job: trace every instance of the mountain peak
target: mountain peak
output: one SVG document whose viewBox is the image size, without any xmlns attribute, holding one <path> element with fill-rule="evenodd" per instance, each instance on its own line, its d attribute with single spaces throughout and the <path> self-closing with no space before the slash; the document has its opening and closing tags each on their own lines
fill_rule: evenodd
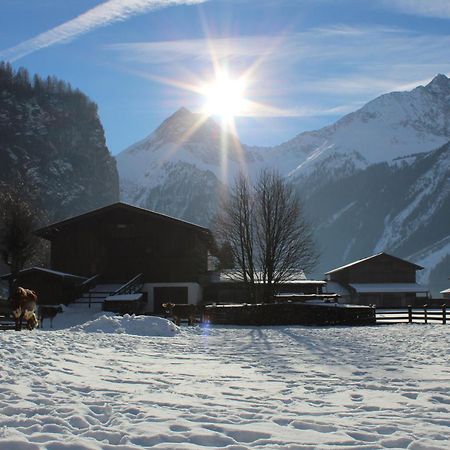
<svg viewBox="0 0 450 450">
<path fill-rule="evenodd" d="M 186 107 L 182 106 L 173 114 L 172 115 L 171 117 L 184 116 L 190 116 L 194 114 L 189 110 Z"/>
<path fill-rule="evenodd" d="M 431 82 L 426 85 L 426 89 L 427 88 L 433 92 L 437 93 L 441 93 L 443 91 L 450 92 L 450 80 L 446 75 L 442 74 L 438 74 L 433 78 Z"/>
</svg>

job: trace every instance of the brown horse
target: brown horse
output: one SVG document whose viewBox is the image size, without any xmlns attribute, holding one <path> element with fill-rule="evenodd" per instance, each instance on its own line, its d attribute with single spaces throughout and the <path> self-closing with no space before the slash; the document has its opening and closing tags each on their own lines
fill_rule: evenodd
<svg viewBox="0 0 450 450">
<path fill-rule="evenodd" d="M 31 290 L 20 287 L 18 287 L 12 297 L 12 311 L 15 321 L 15 327 L 16 331 L 21 331 L 23 319 L 26 321 L 28 330 L 32 330 L 39 324 L 35 313 L 37 301 L 37 296 L 35 292 Z"/>
</svg>

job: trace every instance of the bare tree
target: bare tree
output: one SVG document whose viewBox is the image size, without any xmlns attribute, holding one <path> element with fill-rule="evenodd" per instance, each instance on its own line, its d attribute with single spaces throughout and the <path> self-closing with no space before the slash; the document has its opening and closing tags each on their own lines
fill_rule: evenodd
<svg viewBox="0 0 450 450">
<path fill-rule="evenodd" d="M 4 188 L 0 195 L 0 254 L 3 261 L 10 269 L 11 276 L 9 280 L 10 284 L 10 295 L 13 288 L 13 284 L 18 274 L 25 266 L 29 262 L 40 256 L 40 239 L 32 232 L 37 228 L 38 222 L 38 215 L 36 211 L 25 198 L 20 187 L 17 187 L 8 189 Z"/>
<path fill-rule="evenodd" d="M 221 209 L 221 213 L 216 221 L 215 234 L 218 241 L 225 241 L 230 244 L 236 264 L 236 279 L 243 281 L 250 301 L 256 300 L 259 295 L 265 301 L 270 301 L 278 285 L 294 278 L 301 271 L 308 272 L 315 266 L 318 256 L 311 226 L 305 218 L 301 204 L 293 187 L 277 172 L 265 169 L 259 175 L 254 186 L 250 186 L 248 179 L 240 173 Z"/>
<path fill-rule="evenodd" d="M 256 300 L 255 283 L 255 262 L 254 258 L 255 230 L 255 222 L 253 218 L 254 213 L 253 208 L 253 197 L 252 190 L 247 178 L 241 173 L 236 179 L 234 184 L 225 200 L 221 204 L 221 212 L 216 219 L 214 228 L 218 242 L 227 242 L 230 247 L 231 253 L 237 267 L 236 277 L 244 283 L 249 301 Z"/>
<path fill-rule="evenodd" d="M 286 182 L 280 174 L 271 170 L 264 170 L 259 175 L 255 188 L 256 215 L 257 265 L 259 270 L 260 281 L 263 287 L 263 297 L 265 301 L 272 299 L 274 290 L 280 283 L 288 281 L 297 276 L 299 272 L 309 272 L 315 265 L 317 261 L 317 255 L 312 228 L 305 218 L 300 201 L 292 185 Z"/>
</svg>

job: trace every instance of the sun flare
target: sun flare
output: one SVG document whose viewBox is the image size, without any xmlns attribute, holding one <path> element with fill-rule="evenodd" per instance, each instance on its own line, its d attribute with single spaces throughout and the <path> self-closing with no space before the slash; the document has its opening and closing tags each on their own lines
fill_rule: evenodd
<svg viewBox="0 0 450 450">
<path fill-rule="evenodd" d="M 245 82 L 241 79 L 232 79 L 225 76 L 221 76 L 211 83 L 207 84 L 202 90 L 205 98 L 204 113 L 208 115 L 214 115 L 222 117 L 224 119 L 231 119 L 243 113 L 245 104 L 245 100 L 244 96 L 245 92 Z"/>
</svg>

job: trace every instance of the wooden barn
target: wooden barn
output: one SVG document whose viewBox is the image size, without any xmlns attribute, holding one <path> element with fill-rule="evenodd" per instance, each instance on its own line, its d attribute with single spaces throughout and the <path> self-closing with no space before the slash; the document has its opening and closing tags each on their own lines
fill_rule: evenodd
<svg viewBox="0 0 450 450">
<path fill-rule="evenodd" d="M 337 292 L 345 302 L 364 305 L 374 305 L 380 307 L 404 307 L 410 305 L 417 306 L 425 304 L 428 298 L 428 288 L 416 283 L 416 272 L 423 269 L 423 267 L 383 252 L 348 264 L 330 271 L 326 273 L 327 279 L 327 292 Z"/>
<path fill-rule="evenodd" d="M 206 228 L 152 211 L 122 203 L 115 203 L 99 209 L 49 225 L 37 231 L 37 235 L 51 242 L 51 270 L 59 272 L 68 273 L 88 278 L 98 275 L 98 281 L 112 285 L 125 283 L 142 273 L 143 289 L 148 298 L 147 312 L 160 312 L 162 303 L 168 301 L 184 303 L 197 303 L 201 297 L 200 279 L 207 273 L 208 250 L 211 239 L 211 232 Z"/>
</svg>

